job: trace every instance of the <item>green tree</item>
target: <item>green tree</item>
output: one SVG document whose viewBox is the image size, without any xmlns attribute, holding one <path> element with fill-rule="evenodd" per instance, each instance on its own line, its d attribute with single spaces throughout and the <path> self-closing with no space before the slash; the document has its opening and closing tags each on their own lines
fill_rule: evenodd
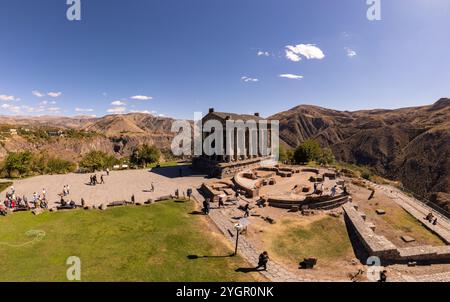
<svg viewBox="0 0 450 302">
<path fill-rule="evenodd" d="M 101 151 L 91 151 L 83 157 L 83 158 L 80 162 L 80 167 L 81 167 L 91 172 L 98 170 L 103 170 L 107 168 L 111 167 L 117 163 L 118 161 L 114 156 L 110 155 L 107 154 Z"/>
<path fill-rule="evenodd" d="M 333 153 L 331 149 L 329 148 L 323 148 L 320 156 L 318 160 L 318 163 L 323 165 L 327 165 L 334 164 L 336 161 Z"/>
<path fill-rule="evenodd" d="M 19 176 L 26 175 L 30 172 L 32 163 L 33 157 L 32 153 L 28 151 L 22 152 L 12 152 L 8 154 L 5 160 L 3 167 L 9 177 L 13 177 L 15 172 Z"/>
<path fill-rule="evenodd" d="M 291 149 L 287 149 L 281 145 L 279 147 L 279 160 L 280 162 L 291 161 L 293 157 L 293 153 Z"/>
<path fill-rule="evenodd" d="M 304 142 L 297 147 L 294 152 L 294 161 L 298 164 L 303 164 L 307 163 L 311 161 L 317 161 L 319 160 L 322 153 L 322 149 L 320 145 L 317 141 L 313 139 L 309 139 Z"/>
<path fill-rule="evenodd" d="M 144 145 L 134 149 L 130 159 L 130 162 L 136 165 L 145 166 L 149 164 L 154 163 L 159 161 L 161 156 L 161 152 L 155 147 L 144 144 Z"/>
</svg>

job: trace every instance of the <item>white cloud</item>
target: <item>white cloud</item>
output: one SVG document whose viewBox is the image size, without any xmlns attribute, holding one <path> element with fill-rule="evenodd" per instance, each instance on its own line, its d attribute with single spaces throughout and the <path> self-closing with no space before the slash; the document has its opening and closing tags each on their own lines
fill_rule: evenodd
<svg viewBox="0 0 450 302">
<path fill-rule="evenodd" d="M 270 53 L 266 51 L 261 51 L 261 50 L 257 52 L 257 55 L 260 56 L 270 56 Z"/>
<path fill-rule="evenodd" d="M 120 100 L 115 100 L 117 101 L 113 101 L 111 104 L 111 105 L 116 106 L 125 106 L 126 104 L 126 103 Z"/>
<path fill-rule="evenodd" d="M 290 60 L 294 62 L 297 62 L 301 60 L 301 57 L 293 52 L 289 50 L 286 50 L 286 57 L 289 61 Z"/>
<path fill-rule="evenodd" d="M 88 108 L 75 108 L 75 111 L 78 112 L 92 112 L 95 110 Z"/>
<path fill-rule="evenodd" d="M 244 82 L 257 82 L 260 80 L 256 78 L 246 77 L 248 76 L 244 76 L 240 78 L 242 79 L 241 80 Z"/>
<path fill-rule="evenodd" d="M 299 44 L 294 46 L 290 45 L 286 46 L 286 58 L 292 61 L 296 62 L 300 61 L 303 56 L 307 59 L 317 59 L 322 60 L 325 56 L 322 50 L 313 44 Z"/>
<path fill-rule="evenodd" d="M 0 94 L 0 101 L 13 101 L 17 99 L 14 96 L 10 95 L 6 95 L 2 94 L 1 96 Z"/>
<path fill-rule="evenodd" d="M 41 102 L 40 101 L 39 105 L 44 106 L 48 104 L 48 101 L 45 100 Z"/>
<path fill-rule="evenodd" d="M 44 96 L 44 94 L 39 91 L 35 90 L 31 92 L 33 93 L 32 94 L 37 97 L 39 97 L 39 98 Z"/>
<path fill-rule="evenodd" d="M 344 49 L 347 51 L 347 56 L 351 58 L 356 57 L 354 56 L 358 56 L 357 55 L 356 51 L 353 50 L 347 47 L 347 48 Z"/>
<path fill-rule="evenodd" d="M 158 117 L 165 117 L 165 115 L 163 114 L 159 114 Z"/>
<path fill-rule="evenodd" d="M 50 92 L 46 94 L 51 97 L 56 98 L 62 95 L 62 93 L 60 92 Z"/>
<path fill-rule="evenodd" d="M 126 112 L 126 108 L 124 107 L 114 107 L 116 108 L 111 108 L 107 110 L 108 113 L 117 114 L 122 114 Z"/>
<path fill-rule="evenodd" d="M 134 100 L 139 100 L 144 101 L 151 100 L 154 98 L 150 96 L 140 95 L 136 95 L 131 97 L 130 98 Z"/>
<path fill-rule="evenodd" d="M 280 74 L 279 77 L 284 78 L 291 79 L 295 79 L 297 80 L 305 78 L 301 75 L 289 74 Z"/>
<path fill-rule="evenodd" d="M 153 112 L 152 110 L 152 112 L 148 110 L 132 110 L 129 112 L 133 113 L 137 113 L 152 114 Z"/>
</svg>

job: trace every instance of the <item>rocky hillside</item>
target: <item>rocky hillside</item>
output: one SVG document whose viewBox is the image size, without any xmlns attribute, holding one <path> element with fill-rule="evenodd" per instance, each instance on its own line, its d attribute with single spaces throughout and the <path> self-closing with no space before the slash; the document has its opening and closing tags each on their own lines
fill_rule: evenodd
<svg viewBox="0 0 450 302">
<path fill-rule="evenodd" d="M 444 98 L 429 106 L 418 107 L 393 110 L 368 110 L 352 112 L 331 110 L 314 106 L 302 105 L 269 117 L 280 121 L 280 132 L 281 140 L 289 146 L 295 147 L 303 141 L 309 138 L 315 138 L 323 145 L 331 148 L 338 160 L 372 167 L 380 174 L 393 179 L 398 179 L 408 188 L 420 194 L 429 195 L 438 192 L 449 192 L 450 184 L 450 99 Z"/>
<path fill-rule="evenodd" d="M 169 149 L 174 133 L 170 132 L 173 119 L 138 113 L 122 115 L 110 115 L 99 118 L 85 117 L 0 117 L 0 125 L 4 126 L 3 133 L 0 133 L 0 161 L 8 152 L 25 150 L 38 151 L 44 151 L 69 160 L 77 160 L 85 154 L 93 150 L 99 150 L 119 156 L 129 156 L 136 145 L 144 144 L 155 145 L 162 149 Z M 43 129 L 47 132 L 53 132 L 57 130 L 66 131 L 74 128 L 80 135 L 73 137 L 66 135 L 53 135 L 49 138 L 33 137 L 34 133 Z M 26 129 L 27 133 L 10 134 L 8 128 L 21 129 Z M 82 135 L 87 132 L 90 135 Z"/>
</svg>

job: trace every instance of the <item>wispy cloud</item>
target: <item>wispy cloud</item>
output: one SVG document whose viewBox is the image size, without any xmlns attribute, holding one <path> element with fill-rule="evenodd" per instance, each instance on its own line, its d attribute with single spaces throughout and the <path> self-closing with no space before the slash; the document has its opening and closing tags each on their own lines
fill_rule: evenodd
<svg viewBox="0 0 450 302">
<path fill-rule="evenodd" d="M 299 80 L 305 78 L 301 75 L 289 74 L 280 74 L 279 77 L 284 78 L 290 79 L 294 79 Z"/>
<path fill-rule="evenodd" d="M 154 111 L 144 110 L 132 110 L 129 112 L 134 113 L 139 113 L 150 114 L 154 114 Z"/>
<path fill-rule="evenodd" d="M 266 51 L 259 50 L 257 53 L 258 56 L 270 56 L 270 53 Z"/>
<path fill-rule="evenodd" d="M 243 76 L 242 78 L 241 76 L 241 81 L 246 82 L 259 82 L 259 79 L 255 78 L 247 77 L 248 76 Z"/>
<path fill-rule="evenodd" d="M 350 48 L 346 47 L 345 49 L 347 53 L 347 56 L 351 58 L 356 57 L 354 56 L 358 56 L 357 55 L 356 51 L 355 51 Z"/>
<path fill-rule="evenodd" d="M 152 100 L 153 98 L 154 97 L 143 95 L 137 95 L 129 97 L 134 100 L 138 100 L 143 101 Z"/>
<path fill-rule="evenodd" d="M 60 97 L 62 94 L 62 92 L 50 92 L 46 94 L 49 96 L 55 98 Z"/>
<path fill-rule="evenodd" d="M 126 107 L 114 107 L 116 108 L 111 108 L 107 110 L 108 113 L 115 114 L 122 114 L 126 112 Z"/>
<path fill-rule="evenodd" d="M 111 104 L 111 105 L 116 106 L 125 106 L 126 104 L 126 103 L 120 100 L 115 100 L 117 101 L 113 101 Z"/>
<path fill-rule="evenodd" d="M 17 99 L 13 96 L 11 95 L 7 95 L 3 94 L 1 95 L 0 96 L 0 101 L 4 101 L 6 102 L 10 101 L 14 101 Z"/>
<path fill-rule="evenodd" d="M 296 62 L 300 61 L 303 57 L 309 60 L 310 59 L 316 59 L 320 60 L 324 58 L 326 56 L 320 48 L 313 44 L 299 44 L 297 45 L 287 45 L 285 50 L 287 59 Z"/>
<path fill-rule="evenodd" d="M 90 108 L 75 108 L 75 112 L 93 112 L 94 110 Z"/>
<path fill-rule="evenodd" d="M 19 106 L 17 106 L 9 104 L 3 104 L 0 106 L 3 110 L 4 109 L 10 112 L 15 114 L 19 114 L 21 111 L 21 107 Z"/>
<path fill-rule="evenodd" d="M 32 93 L 33 95 L 40 98 L 40 97 L 44 97 L 45 94 L 40 92 L 41 91 L 36 90 L 33 90 Z"/>
</svg>

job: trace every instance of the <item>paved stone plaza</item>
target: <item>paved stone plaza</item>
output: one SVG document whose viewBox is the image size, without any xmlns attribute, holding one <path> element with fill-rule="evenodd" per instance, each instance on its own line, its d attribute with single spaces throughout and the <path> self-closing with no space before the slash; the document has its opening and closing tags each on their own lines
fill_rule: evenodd
<svg viewBox="0 0 450 302">
<path fill-rule="evenodd" d="M 90 174 L 78 174 L 74 173 L 63 175 L 50 175 L 38 176 L 20 180 L 14 181 L 14 186 L 16 190 L 16 195 L 21 197 L 24 195 L 31 201 L 34 192 L 41 194 L 44 187 L 47 192 L 47 198 L 51 207 L 60 200 L 59 194 L 63 191 L 63 186 L 70 185 L 70 194 L 64 199 L 67 201 L 73 200 L 79 205 L 82 197 L 85 201 L 87 205 L 94 205 L 107 204 L 114 201 L 130 201 L 134 193 L 136 202 L 143 202 L 149 199 L 155 199 L 165 195 L 174 194 L 175 190 L 179 189 L 181 195 L 189 188 L 195 188 L 201 185 L 205 180 L 204 176 L 200 175 L 194 175 L 190 166 L 180 166 L 178 167 L 156 168 L 152 170 L 133 170 L 111 171 L 109 176 L 106 176 L 106 172 L 97 172 L 97 179 L 100 180 L 100 175 L 104 175 L 105 184 L 99 184 L 95 186 L 89 186 Z M 155 192 L 150 192 L 151 184 L 154 183 Z M 183 172 L 180 178 L 180 168 Z M 2 193 L 2 199 L 6 191 Z"/>
</svg>

